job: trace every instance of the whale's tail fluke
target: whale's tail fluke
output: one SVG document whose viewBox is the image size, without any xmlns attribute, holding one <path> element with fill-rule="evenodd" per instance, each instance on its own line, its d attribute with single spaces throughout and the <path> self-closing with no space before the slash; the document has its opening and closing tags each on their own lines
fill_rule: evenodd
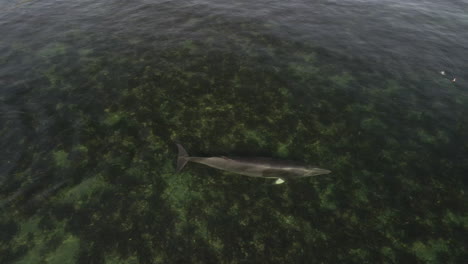
<svg viewBox="0 0 468 264">
<path fill-rule="evenodd" d="M 176 172 L 179 173 L 183 168 L 189 160 L 189 158 L 188 154 L 184 148 L 183 147 L 183 146 L 177 143 L 178 150 L 178 154 L 177 167 Z"/>
</svg>

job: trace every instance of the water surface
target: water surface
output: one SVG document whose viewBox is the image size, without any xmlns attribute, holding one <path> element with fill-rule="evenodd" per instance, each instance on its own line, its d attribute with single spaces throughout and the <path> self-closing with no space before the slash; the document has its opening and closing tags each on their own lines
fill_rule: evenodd
<svg viewBox="0 0 468 264">
<path fill-rule="evenodd" d="M 466 175 L 468 171 L 468 99 L 467 94 L 468 2 L 463 0 L 439 1 L 354 0 L 334 1 L 102 1 L 0 0 L 0 197 L 1 263 L 38 263 L 44 261 L 62 263 L 343 263 L 456 263 L 465 258 L 467 222 Z M 333 174 L 273 186 L 267 181 L 234 175 L 191 164 L 180 174 L 175 174 L 176 149 L 173 141 L 182 142 L 191 155 L 264 156 L 299 161 L 329 169 Z"/>
</svg>

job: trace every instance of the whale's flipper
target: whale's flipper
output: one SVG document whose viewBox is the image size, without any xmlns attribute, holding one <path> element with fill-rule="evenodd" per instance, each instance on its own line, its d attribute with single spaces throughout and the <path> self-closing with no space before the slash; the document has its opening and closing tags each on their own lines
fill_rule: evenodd
<svg viewBox="0 0 468 264">
<path fill-rule="evenodd" d="M 279 178 L 273 183 L 277 185 L 280 184 L 281 184 L 285 182 L 282 178 Z"/>
</svg>

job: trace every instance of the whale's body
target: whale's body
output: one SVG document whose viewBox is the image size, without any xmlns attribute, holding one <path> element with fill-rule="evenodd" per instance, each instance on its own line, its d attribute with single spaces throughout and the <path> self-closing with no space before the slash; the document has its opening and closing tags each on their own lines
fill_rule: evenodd
<svg viewBox="0 0 468 264">
<path fill-rule="evenodd" d="M 282 183 L 286 180 L 293 178 L 298 178 L 307 177 L 330 173 L 332 171 L 311 166 L 307 166 L 296 162 L 272 159 L 270 158 L 251 158 L 229 157 L 190 157 L 185 150 L 180 144 L 177 144 L 179 152 L 177 171 L 179 172 L 185 165 L 189 161 L 206 165 L 215 168 L 242 175 L 253 177 L 257 177 L 277 179 L 276 183 L 278 184 Z"/>
</svg>

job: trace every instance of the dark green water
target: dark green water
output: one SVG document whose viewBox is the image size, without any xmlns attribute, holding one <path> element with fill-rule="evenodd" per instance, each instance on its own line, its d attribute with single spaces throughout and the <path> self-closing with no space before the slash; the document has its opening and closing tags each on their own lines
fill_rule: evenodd
<svg viewBox="0 0 468 264">
<path fill-rule="evenodd" d="M 69 0 L 0 1 L 0 263 L 461 263 L 467 259 L 468 231 L 467 189 L 468 161 L 468 4 L 465 0 L 439 1 L 289 1 L 69 1 Z M 177 152 L 173 141 L 182 142 L 191 155 L 263 156 L 300 161 L 331 170 L 332 174 L 272 185 L 270 181 L 231 174 L 190 163 L 181 174 L 174 174 Z"/>
</svg>

